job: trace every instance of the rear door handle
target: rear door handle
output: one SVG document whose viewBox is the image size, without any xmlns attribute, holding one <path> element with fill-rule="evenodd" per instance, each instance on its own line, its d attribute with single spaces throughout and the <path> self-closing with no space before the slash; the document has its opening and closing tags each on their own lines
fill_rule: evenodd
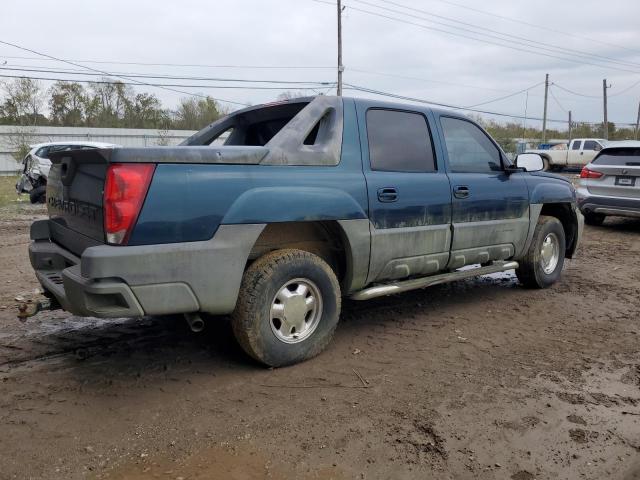
<svg viewBox="0 0 640 480">
<path fill-rule="evenodd" d="M 453 192 L 455 197 L 460 199 L 469 197 L 470 195 L 470 190 L 468 186 L 463 185 L 459 185 L 454 187 L 454 191 Z"/>
<path fill-rule="evenodd" d="M 377 191 L 377 196 L 379 201 L 384 203 L 388 203 L 397 201 L 398 197 L 398 190 L 394 187 L 385 187 L 387 188 L 382 188 Z"/>
</svg>

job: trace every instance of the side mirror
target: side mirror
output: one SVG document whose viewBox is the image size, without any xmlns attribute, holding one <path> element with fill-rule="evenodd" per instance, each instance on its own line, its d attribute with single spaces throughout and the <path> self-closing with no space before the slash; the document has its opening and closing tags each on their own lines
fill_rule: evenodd
<svg viewBox="0 0 640 480">
<path fill-rule="evenodd" d="M 543 170 L 544 166 L 543 160 L 541 156 L 537 154 L 529 153 L 525 153 L 517 156 L 515 163 L 517 167 L 522 168 L 526 171 L 530 172 L 539 171 Z"/>
</svg>

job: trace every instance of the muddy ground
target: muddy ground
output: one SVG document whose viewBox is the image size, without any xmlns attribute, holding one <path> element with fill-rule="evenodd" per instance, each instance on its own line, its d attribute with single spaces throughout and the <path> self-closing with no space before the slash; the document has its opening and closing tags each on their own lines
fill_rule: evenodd
<svg viewBox="0 0 640 480">
<path fill-rule="evenodd" d="M 110 479 L 388 479 L 460 478 L 529 480 L 535 478 L 640 479 L 640 221 L 608 219 L 603 227 L 587 227 L 579 256 L 567 264 L 561 283 L 546 291 L 521 289 L 511 273 L 451 284 L 363 303 L 346 302 L 336 338 L 325 353 L 304 364 L 277 370 L 264 369 L 247 358 L 237 347 L 225 318 L 210 323 L 202 334 L 191 333 L 183 321 L 164 318 L 125 319 L 113 321 L 77 318 L 62 312 L 46 313 L 21 324 L 15 319 L 14 298 L 38 288 L 27 258 L 28 226 L 43 210 L 22 204 L 0 208 L 0 479 Z"/>
</svg>

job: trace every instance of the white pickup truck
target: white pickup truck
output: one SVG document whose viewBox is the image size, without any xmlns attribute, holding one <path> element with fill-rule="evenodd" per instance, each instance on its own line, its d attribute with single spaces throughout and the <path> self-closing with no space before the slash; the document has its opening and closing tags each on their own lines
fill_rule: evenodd
<svg viewBox="0 0 640 480">
<path fill-rule="evenodd" d="M 534 153 L 538 154 L 543 158 L 544 166 L 544 170 L 550 170 L 560 168 L 566 166 L 583 166 L 589 163 L 604 146 L 609 142 L 603 139 L 585 138 L 587 139 L 573 139 L 570 143 L 568 148 L 557 148 L 542 150 L 536 149 L 528 150 L 524 153 Z"/>
</svg>

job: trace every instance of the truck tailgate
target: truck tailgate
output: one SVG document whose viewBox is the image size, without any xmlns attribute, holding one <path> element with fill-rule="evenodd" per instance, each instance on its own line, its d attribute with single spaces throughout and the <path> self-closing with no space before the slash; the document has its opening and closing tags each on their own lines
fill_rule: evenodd
<svg viewBox="0 0 640 480">
<path fill-rule="evenodd" d="M 47 185 L 47 205 L 50 223 L 51 240 L 79 255 L 89 246 L 104 243 L 103 209 L 102 208 L 104 183 L 108 164 L 107 160 L 110 150 L 77 150 L 65 152 L 53 158 Z"/>
</svg>

